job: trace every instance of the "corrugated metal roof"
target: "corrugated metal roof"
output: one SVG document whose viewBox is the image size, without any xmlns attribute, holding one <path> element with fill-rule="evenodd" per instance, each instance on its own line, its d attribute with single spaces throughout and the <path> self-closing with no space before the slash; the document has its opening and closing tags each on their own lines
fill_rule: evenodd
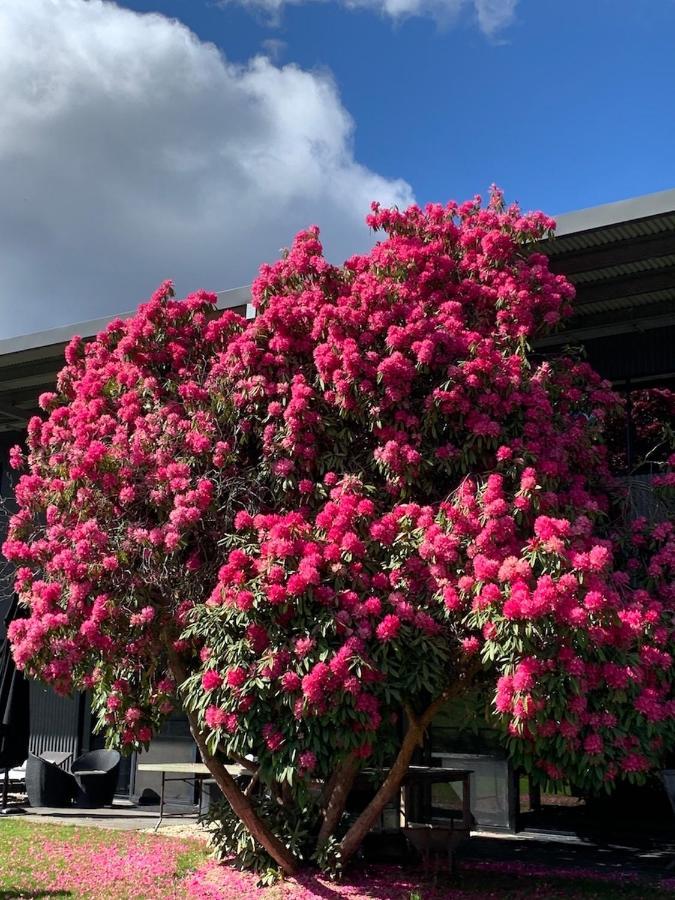
<svg viewBox="0 0 675 900">
<path fill-rule="evenodd" d="M 662 233 L 675 229 L 675 213 L 643 219 L 618 225 L 613 225 L 576 233 L 556 235 L 551 242 L 547 243 L 545 252 L 552 257 L 574 250 L 584 250 L 594 247 L 602 247 L 613 243 Z"/>
<path fill-rule="evenodd" d="M 584 271 L 568 276 L 573 283 L 577 285 L 589 283 L 595 283 L 603 279 L 636 274 L 649 271 L 654 271 L 667 267 L 675 266 L 675 254 L 665 255 L 666 256 L 647 258 L 639 261 L 620 264 L 613 266 Z"/>
<path fill-rule="evenodd" d="M 634 308 L 638 311 L 642 306 L 656 302 L 673 303 L 672 311 L 675 312 L 675 293 L 672 289 L 653 292 L 619 296 L 609 299 L 586 302 L 575 307 L 575 315 L 584 316 L 599 312 L 605 312 Z"/>
<path fill-rule="evenodd" d="M 633 321 L 640 330 L 662 327 L 675 313 L 675 190 L 563 217 L 563 234 L 545 243 L 542 250 L 550 256 L 553 270 L 567 275 L 577 289 L 573 318 L 567 325 L 576 334 L 582 334 L 586 323 L 593 333 L 606 333 L 614 321 L 618 332 L 628 329 Z M 620 221 L 620 215 L 628 210 L 643 214 L 631 220 Z M 575 223 L 579 226 L 577 231 L 568 230 Z"/>
</svg>

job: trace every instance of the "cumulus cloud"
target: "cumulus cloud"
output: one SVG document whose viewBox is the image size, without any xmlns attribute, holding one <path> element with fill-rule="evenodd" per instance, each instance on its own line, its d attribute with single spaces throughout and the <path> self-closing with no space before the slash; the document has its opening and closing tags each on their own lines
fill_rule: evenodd
<svg viewBox="0 0 675 900">
<path fill-rule="evenodd" d="M 494 38 L 515 19 L 515 10 L 519 0 L 336 0 L 349 9 L 366 9 L 388 16 L 395 21 L 418 16 L 431 18 L 444 26 L 454 23 L 462 14 L 470 14 L 481 30 L 487 37 Z M 269 15 L 272 20 L 278 19 L 283 7 L 289 4 L 301 4 L 309 0 L 219 0 L 219 6 L 235 3 L 263 11 Z"/>
<path fill-rule="evenodd" d="M 174 276 L 180 293 L 202 287 L 218 290 L 249 282 L 261 261 L 274 259 L 299 229 L 318 222 L 330 257 L 338 260 L 368 246 L 372 239 L 362 221 L 372 199 L 403 206 L 414 199 L 408 183 L 382 177 L 355 161 L 352 144 L 353 124 L 330 77 L 257 57 L 244 67 L 230 64 L 214 45 L 201 42 L 183 25 L 159 15 L 138 14 L 101 0 L 2 0 L 0 7 L 0 94 L 2 101 L 0 140 L 0 337 L 125 311 L 147 296 L 161 279 Z"/>
</svg>

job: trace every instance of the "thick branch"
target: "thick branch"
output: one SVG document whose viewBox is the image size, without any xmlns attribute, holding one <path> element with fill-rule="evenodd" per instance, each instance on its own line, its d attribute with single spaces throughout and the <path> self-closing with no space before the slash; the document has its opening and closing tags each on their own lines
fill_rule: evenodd
<svg viewBox="0 0 675 900">
<path fill-rule="evenodd" d="M 330 838 L 343 815 L 348 797 L 361 764 L 360 760 L 353 754 L 349 754 L 338 766 L 328 784 L 325 794 L 325 811 L 316 846 L 321 847 Z"/>
<path fill-rule="evenodd" d="M 259 781 L 260 770 L 258 769 L 252 776 L 248 784 L 244 790 L 244 794 L 247 798 L 252 794 Z"/>
<path fill-rule="evenodd" d="M 235 813 L 255 840 L 263 847 L 287 875 L 293 875 L 299 867 L 298 861 L 288 848 L 276 837 L 258 816 L 249 799 L 237 785 L 223 763 L 210 753 L 207 747 L 205 733 L 201 730 L 196 713 L 187 712 L 188 719 L 193 737 L 199 748 L 203 761 Z M 171 664 L 172 673 L 178 685 L 185 681 L 186 673 L 179 659 L 173 658 Z"/>
</svg>

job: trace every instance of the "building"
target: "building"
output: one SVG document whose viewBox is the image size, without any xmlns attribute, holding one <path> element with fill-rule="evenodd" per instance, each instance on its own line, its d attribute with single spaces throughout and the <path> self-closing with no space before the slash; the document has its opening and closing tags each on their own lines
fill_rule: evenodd
<svg viewBox="0 0 675 900">
<path fill-rule="evenodd" d="M 675 189 L 559 216 L 557 236 L 543 246 L 555 271 L 565 273 L 577 286 L 576 312 L 563 331 L 540 341 L 535 350 L 546 355 L 566 344 L 582 345 L 591 364 L 625 394 L 647 387 L 675 386 Z M 11 478 L 7 464 L 8 448 L 21 439 L 28 418 L 36 411 L 39 393 L 52 389 L 67 341 L 76 333 L 88 338 L 102 329 L 108 320 L 101 320 L 32 335 L 0 341 L 0 454 L 2 497 L 11 497 Z M 488 735 L 478 733 L 468 745 L 453 723 L 440 717 L 432 726 L 429 752 L 435 757 L 473 753 L 475 814 L 486 823 L 511 829 L 516 824 L 512 773 L 503 758 L 489 751 Z M 63 699 L 34 683 L 31 688 L 31 750 L 67 750 L 76 754 L 97 746 L 98 737 L 92 735 L 87 696 Z M 175 716 L 154 742 L 146 759 L 194 761 L 196 752 L 183 717 Z M 136 757 L 129 759 L 120 773 L 119 792 L 137 796 L 145 787 L 157 788 L 157 776 L 136 774 Z M 250 297 L 248 288 L 220 293 L 218 306 L 243 312 Z M 174 799 L 191 800 L 190 789 L 178 782 L 174 784 Z M 0 598 L 0 620 L 6 602 Z"/>
<path fill-rule="evenodd" d="M 619 389 L 625 391 L 640 387 L 675 386 L 675 189 L 559 216 L 556 237 L 543 248 L 551 260 L 551 268 L 568 276 L 577 288 L 575 315 L 562 332 L 538 342 L 541 348 L 573 344 L 583 344 L 590 364 Z"/>
</svg>

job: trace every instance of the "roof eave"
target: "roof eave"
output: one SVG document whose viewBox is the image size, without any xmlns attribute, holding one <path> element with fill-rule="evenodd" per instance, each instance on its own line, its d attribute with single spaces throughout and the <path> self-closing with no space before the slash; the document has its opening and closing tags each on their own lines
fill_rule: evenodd
<svg viewBox="0 0 675 900">
<path fill-rule="evenodd" d="M 675 188 L 662 191 L 561 214 L 556 217 L 557 224 L 556 235 L 561 236 L 620 224 L 631 221 L 675 212 Z"/>
<path fill-rule="evenodd" d="M 134 311 L 128 311 L 120 314 L 63 326 L 39 332 L 7 338 L 0 340 L 0 358 L 17 353 L 24 353 L 28 351 L 36 351 L 34 358 L 43 358 L 51 355 L 56 348 L 64 346 L 76 335 L 86 338 L 90 338 L 103 331 L 110 322 L 119 319 L 126 319 L 134 315 Z M 236 288 L 217 292 L 217 309 L 227 309 L 250 305 L 251 295 L 250 284 Z"/>
</svg>

